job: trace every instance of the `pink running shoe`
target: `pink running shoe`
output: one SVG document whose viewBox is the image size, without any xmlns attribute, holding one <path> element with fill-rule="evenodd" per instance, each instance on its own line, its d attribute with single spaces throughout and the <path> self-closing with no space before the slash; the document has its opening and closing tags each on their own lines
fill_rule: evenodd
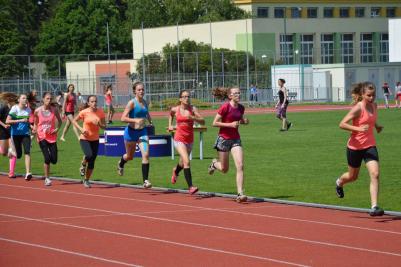
<svg viewBox="0 0 401 267">
<path fill-rule="evenodd" d="M 194 194 L 199 190 L 198 187 L 194 186 L 192 186 L 189 188 L 189 192 L 192 196 Z"/>
<path fill-rule="evenodd" d="M 176 167 L 174 167 L 173 170 L 171 178 L 171 183 L 174 184 L 176 183 L 178 176 L 177 174 L 176 176 L 175 170 L 176 172 Z"/>
</svg>

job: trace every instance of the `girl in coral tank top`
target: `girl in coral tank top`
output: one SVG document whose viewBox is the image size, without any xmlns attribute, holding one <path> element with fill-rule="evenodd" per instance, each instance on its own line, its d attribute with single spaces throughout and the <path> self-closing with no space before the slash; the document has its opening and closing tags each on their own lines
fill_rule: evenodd
<svg viewBox="0 0 401 267">
<path fill-rule="evenodd" d="M 351 135 L 348 141 L 347 148 L 348 171 L 340 176 L 336 182 L 336 192 L 338 197 L 343 199 L 344 195 L 343 186 L 347 183 L 357 180 L 362 161 L 363 159 L 369 172 L 370 180 L 371 209 L 368 213 L 372 216 L 380 216 L 384 214 L 383 209 L 378 206 L 379 178 L 379 158 L 374 133 L 375 128 L 378 134 L 382 131 L 383 127 L 377 124 L 377 105 L 375 102 L 376 90 L 374 85 L 370 81 L 353 85 L 352 94 L 355 105 L 343 119 L 340 123 L 340 128 L 351 131 Z M 352 120 L 352 124 L 348 123 Z"/>
<path fill-rule="evenodd" d="M 206 122 L 198 112 L 196 108 L 190 105 L 190 92 L 187 90 L 182 90 L 179 95 L 180 105 L 172 108 L 170 113 L 168 131 L 174 131 L 173 122 L 175 116 L 176 120 L 176 131 L 174 137 L 174 145 L 180 156 L 179 163 L 173 169 L 171 180 L 172 183 L 175 184 L 180 171 L 184 168 L 184 176 L 188 185 L 190 194 L 195 194 L 198 190 L 198 188 L 192 184 L 192 177 L 190 167 L 190 159 L 189 159 L 193 143 L 193 129 L 194 121 L 202 125 Z"/>
</svg>

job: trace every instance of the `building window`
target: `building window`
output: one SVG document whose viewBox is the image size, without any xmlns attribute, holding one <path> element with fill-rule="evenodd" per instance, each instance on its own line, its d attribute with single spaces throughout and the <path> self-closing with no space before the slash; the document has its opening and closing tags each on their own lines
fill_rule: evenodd
<svg viewBox="0 0 401 267">
<path fill-rule="evenodd" d="M 395 17 L 396 17 L 396 8 L 394 7 L 387 7 L 386 12 L 386 16 L 388 17 L 392 17 L 390 18 Z"/>
<path fill-rule="evenodd" d="M 382 33 L 380 36 L 380 62 L 388 62 L 389 60 L 389 38 L 387 33 Z"/>
<path fill-rule="evenodd" d="M 323 11 L 323 14 L 324 18 L 333 18 L 334 16 L 334 8 L 332 7 L 325 7 Z"/>
<path fill-rule="evenodd" d="M 360 41 L 360 59 L 361 63 L 366 63 L 373 62 L 373 35 L 370 33 L 363 33 L 365 34 L 361 34 Z"/>
<path fill-rule="evenodd" d="M 301 48 L 300 59 L 301 64 L 312 64 L 313 62 L 313 35 L 311 34 L 304 34 L 306 35 L 301 35 Z"/>
<path fill-rule="evenodd" d="M 381 8 L 379 7 L 372 7 L 371 10 L 371 17 L 378 17 L 380 16 L 380 12 Z"/>
<path fill-rule="evenodd" d="M 284 64 L 294 64 L 293 51 L 293 36 L 291 35 L 287 35 L 281 34 L 280 37 L 280 56 Z"/>
<path fill-rule="evenodd" d="M 321 37 L 321 63 L 324 64 L 330 64 L 334 63 L 334 35 L 332 34 L 322 34 Z"/>
<path fill-rule="evenodd" d="M 260 18 L 267 18 L 268 16 L 268 7 L 258 7 L 257 10 L 257 17 Z"/>
<path fill-rule="evenodd" d="M 283 7 L 276 7 L 274 10 L 274 17 L 277 18 L 284 18 L 285 14 L 285 8 Z"/>
<path fill-rule="evenodd" d="M 342 7 L 341 6 L 340 11 L 339 13 L 341 18 L 348 18 L 349 16 L 349 8 L 347 7 Z"/>
<path fill-rule="evenodd" d="M 291 17 L 294 18 L 301 18 L 301 11 L 302 9 L 298 7 L 295 7 L 291 8 Z"/>
<path fill-rule="evenodd" d="M 307 8 L 307 17 L 310 18 L 317 18 L 317 15 L 318 11 L 317 7 L 309 7 L 311 8 Z"/>
<path fill-rule="evenodd" d="M 353 63 L 354 61 L 354 57 L 353 38 L 353 34 L 342 34 L 341 37 L 341 55 L 342 63 Z"/>
<path fill-rule="evenodd" d="M 358 17 L 365 17 L 365 8 L 363 7 L 356 7 L 355 10 L 355 16 Z"/>
</svg>

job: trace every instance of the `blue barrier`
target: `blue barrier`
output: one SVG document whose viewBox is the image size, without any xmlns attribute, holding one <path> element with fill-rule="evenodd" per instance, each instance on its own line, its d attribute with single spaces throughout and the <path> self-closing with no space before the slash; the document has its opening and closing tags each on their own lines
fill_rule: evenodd
<svg viewBox="0 0 401 267">
<path fill-rule="evenodd" d="M 105 155 L 105 139 L 104 135 L 99 135 L 99 142 L 98 155 Z"/>
<path fill-rule="evenodd" d="M 104 132 L 104 156 L 121 157 L 125 152 L 124 135 L 124 131 L 125 127 L 109 127 Z M 170 135 L 149 135 L 149 147 L 150 157 L 156 157 L 171 156 L 171 140 Z M 137 144 L 134 157 L 141 157 L 141 153 L 139 148 Z M 148 132 L 154 133 L 154 128 L 149 126 Z"/>
</svg>

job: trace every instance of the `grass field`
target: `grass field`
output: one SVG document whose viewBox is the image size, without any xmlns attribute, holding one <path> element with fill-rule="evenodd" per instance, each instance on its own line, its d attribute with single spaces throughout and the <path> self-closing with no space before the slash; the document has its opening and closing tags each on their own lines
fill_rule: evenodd
<svg viewBox="0 0 401 267">
<path fill-rule="evenodd" d="M 334 181 L 347 168 L 345 153 L 346 142 L 349 134 L 338 128 L 338 124 L 346 111 L 328 111 L 327 112 L 289 113 L 289 119 L 295 123 L 290 132 L 279 132 L 280 122 L 271 114 L 256 115 L 248 116 L 252 124 L 240 128 L 245 157 L 245 194 L 253 196 L 366 208 L 370 208 L 369 181 L 365 166 L 363 167 L 358 181 L 345 187 L 345 199 L 338 199 L 335 194 Z M 400 119 L 401 109 L 379 110 L 379 122 L 384 126 L 384 130 L 377 138 L 380 159 L 381 175 L 381 191 L 379 203 L 385 210 L 401 211 L 400 191 L 401 187 L 400 147 L 399 138 L 401 131 Z M 207 168 L 212 158 L 216 156 L 216 152 L 212 148 L 218 129 L 210 127 L 205 135 L 204 160 L 199 160 L 198 134 L 195 137 L 194 158 L 191 164 L 194 183 L 203 191 L 209 191 L 227 193 L 236 193 L 235 180 L 235 169 L 232 161 L 230 161 L 230 171 L 226 174 L 216 173 L 212 176 L 207 175 Z M 118 158 L 102 157 L 97 158 L 93 179 L 121 183 L 138 184 L 142 182 L 140 160 L 137 158 L 127 164 L 124 177 L 119 177 L 115 171 Z M 78 168 L 82 153 L 78 143 L 70 130 L 66 143 L 58 142 L 59 150 L 59 163 L 52 167 L 52 175 L 79 178 Z M 170 185 L 171 170 L 177 162 L 165 157 L 163 158 L 151 158 L 150 179 L 155 186 L 180 188 L 186 188 L 185 180 L 182 173 L 176 185 Z M 36 142 L 34 142 L 32 152 L 33 174 L 42 174 L 43 157 Z M 168 119 L 154 119 L 157 134 L 163 134 Z M 0 171 L 8 171 L 8 159 L 3 156 L 0 160 Z M 24 173 L 23 160 L 18 160 L 17 173 Z M 211 124 L 211 118 L 207 118 L 207 125 Z"/>
</svg>

